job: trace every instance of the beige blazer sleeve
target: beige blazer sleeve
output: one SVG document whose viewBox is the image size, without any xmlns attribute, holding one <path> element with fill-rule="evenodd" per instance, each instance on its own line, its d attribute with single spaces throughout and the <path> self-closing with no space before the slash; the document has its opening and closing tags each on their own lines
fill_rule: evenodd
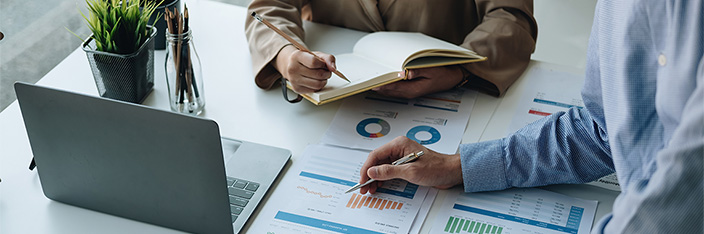
<svg viewBox="0 0 704 234">
<path fill-rule="evenodd" d="M 257 21 L 250 16 L 251 12 L 256 12 L 300 43 L 303 44 L 304 33 L 302 27 L 301 10 L 308 1 L 302 0 L 283 1 L 273 0 L 255 0 L 249 5 L 247 17 L 245 24 L 245 32 L 252 58 L 252 67 L 255 74 L 255 82 L 257 86 L 263 89 L 269 89 L 282 76 L 270 63 L 282 48 L 290 43 L 265 25 Z"/>
<path fill-rule="evenodd" d="M 463 65 L 472 74 L 467 84 L 471 87 L 496 96 L 503 95 L 510 85 L 517 80 L 528 66 L 531 55 L 534 51 L 537 39 L 537 24 L 533 16 L 533 0 L 477 0 L 477 9 L 482 17 L 478 26 L 467 35 L 461 45 L 489 58 L 486 62 Z"/>
</svg>

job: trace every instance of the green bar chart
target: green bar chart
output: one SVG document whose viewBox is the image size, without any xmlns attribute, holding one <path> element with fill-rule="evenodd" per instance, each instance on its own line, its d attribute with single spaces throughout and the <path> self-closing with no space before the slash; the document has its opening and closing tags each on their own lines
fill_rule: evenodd
<svg viewBox="0 0 704 234">
<path fill-rule="evenodd" d="M 503 231 L 503 227 L 498 226 L 482 222 L 456 217 L 450 216 L 447 222 L 445 227 L 444 232 L 449 233 L 466 233 L 489 234 L 501 234 Z"/>
</svg>

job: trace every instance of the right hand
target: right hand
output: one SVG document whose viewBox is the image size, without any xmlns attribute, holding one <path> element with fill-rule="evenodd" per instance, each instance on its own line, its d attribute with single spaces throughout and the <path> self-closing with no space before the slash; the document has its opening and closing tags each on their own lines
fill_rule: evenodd
<svg viewBox="0 0 704 234">
<path fill-rule="evenodd" d="M 332 72 L 336 70 L 335 57 L 332 55 L 320 52 L 312 52 L 325 61 L 321 61 L 314 56 L 306 52 L 298 50 L 294 46 L 290 45 L 283 48 L 276 57 L 274 63 L 275 68 L 290 82 L 294 91 L 298 93 L 310 93 L 320 90 L 326 85 L 327 81 L 331 76 Z"/>
<path fill-rule="evenodd" d="M 359 183 L 363 183 L 372 178 L 378 180 L 360 188 L 360 193 L 365 194 L 366 192 L 375 193 L 377 188 L 381 186 L 382 181 L 399 178 L 418 185 L 425 186 L 432 186 L 441 189 L 446 189 L 463 183 L 460 154 L 448 155 L 442 154 L 428 149 L 420 144 L 404 136 L 400 136 L 371 152 L 360 170 L 360 179 Z M 425 155 L 410 163 L 394 166 L 390 165 L 390 163 L 408 154 L 417 152 L 423 150 Z"/>
</svg>

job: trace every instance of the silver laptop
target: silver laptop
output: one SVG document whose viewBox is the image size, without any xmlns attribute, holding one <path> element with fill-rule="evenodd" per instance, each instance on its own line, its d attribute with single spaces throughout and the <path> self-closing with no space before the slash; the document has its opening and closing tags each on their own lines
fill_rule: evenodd
<svg viewBox="0 0 704 234">
<path fill-rule="evenodd" d="M 228 233 L 239 232 L 292 155 L 288 150 L 220 137 L 218 124 L 212 120 L 184 115 L 134 104 L 23 83 L 15 83 L 15 89 L 36 164 L 44 194 L 52 200 L 118 216 L 193 233 Z"/>
</svg>

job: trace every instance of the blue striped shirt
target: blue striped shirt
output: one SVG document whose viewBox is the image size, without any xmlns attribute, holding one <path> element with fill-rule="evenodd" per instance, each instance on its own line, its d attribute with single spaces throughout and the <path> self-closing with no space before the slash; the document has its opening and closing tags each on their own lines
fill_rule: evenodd
<svg viewBox="0 0 704 234">
<path fill-rule="evenodd" d="M 565 183 L 585 183 L 616 171 L 622 190 L 614 204 L 613 211 L 599 222 L 592 231 L 596 233 L 703 233 L 703 200 L 704 116 L 704 5 L 701 0 L 605 0 L 598 2 L 589 43 L 585 83 L 581 94 L 586 108 L 557 113 L 542 119 L 502 139 L 460 146 L 465 191 L 470 192 Z"/>
</svg>

